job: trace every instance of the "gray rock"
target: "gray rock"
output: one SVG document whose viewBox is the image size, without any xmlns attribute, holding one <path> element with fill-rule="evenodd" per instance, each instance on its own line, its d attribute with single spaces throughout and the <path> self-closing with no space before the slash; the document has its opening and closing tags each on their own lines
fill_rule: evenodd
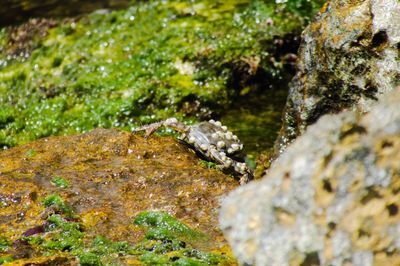
<svg viewBox="0 0 400 266">
<path fill-rule="evenodd" d="M 298 71 L 292 83 L 287 103 L 283 127 L 275 149 L 278 153 L 284 150 L 287 144 L 303 133 L 306 127 L 316 121 L 321 115 L 329 113 L 336 113 L 349 108 L 365 112 L 369 110 L 379 97 L 400 83 L 400 2 L 396 0 L 333 0 L 328 2 L 312 24 L 304 30 L 299 56 Z"/>
<path fill-rule="evenodd" d="M 240 263 L 246 265 L 400 265 L 400 93 L 400 87 L 385 97 L 366 114 L 361 115 L 357 112 L 349 111 L 334 115 L 325 115 L 287 148 L 285 152 L 274 162 L 264 178 L 237 189 L 224 200 L 220 215 L 220 224 Z"/>
</svg>

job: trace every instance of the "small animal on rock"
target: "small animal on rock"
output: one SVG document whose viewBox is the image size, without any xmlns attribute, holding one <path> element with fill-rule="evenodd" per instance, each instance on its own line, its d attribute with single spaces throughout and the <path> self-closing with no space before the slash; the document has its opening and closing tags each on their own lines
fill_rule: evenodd
<svg viewBox="0 0 400 266">
<path fill-rule="evenodd" d="M 244 184 L 253 179 L 252 171 L 247 167 L 246 163 L 240 161 L 239 157 L 237 155 L 243 150 L 243 145 L 235 134 L 229 131 L 227 127 L 222 125 L 221 122 L 212 120 L 200 122 L 200 123 L 190 126 L 178 121 L 176 118 L 170 118 L 162 121 L 139 127 L 133 130 L 133 133 L 143 131 L 145 131 L 145 137 L 148 137 L 161 127 L 171 128 L 181 133 L 182 133 L 181 140 L 189 144 L 194 150 L 202 155 L 207 160 L 215 162 L 218 168 L 231 173 L 236 176 L 239 176 L 240 183 Z"/>
</svg>

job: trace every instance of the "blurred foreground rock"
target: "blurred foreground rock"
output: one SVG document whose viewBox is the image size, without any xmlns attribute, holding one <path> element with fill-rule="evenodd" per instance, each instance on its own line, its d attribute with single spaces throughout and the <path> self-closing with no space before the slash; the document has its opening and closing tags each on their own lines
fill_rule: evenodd
<svg viewBox="0 0 400 266">
<path fill-rule="evenodd" d="M 284 117 L 284 125 L 276 148 L 278 152 L 283 150 L 287 144 L 304 132 L 306 127 L 315 122 L 323 114 L 339 112 L 347 108 L 356 109 L 362 112 L 368 111 L 380 96 L 399 84 L 400 76 L 400 2 L 396 0 L 368 0 L 364 1 L 352 0 L 334 0 L 328 2 L 312 24 L 307 27 L 303 34 L 301 47 L 299 52 L 298 71 L 292 83 Z"/>
<path fill-rule="evenodd" d="M 267 175 L 261 180 L 237 189 L 224 201 L 219 222 L 240 263 L 247 265 L 356 265 L 362 266 L 375 265 L 400 265 L 400 126 L 400 87 L 386 97 L 366 115 L 348 111 L 337 115 L 326 115 L 315 124 L 309 127 L 303 136 L 299 137 L 272 165 Z"/>
<path fill-rule="evenodd" d="M 140 212 L 146 210 L 158 210 L 167 212 L 188 225 L 203 232 L 210 237 L 210 248 L 223 244 L 224 240 L 217 226 L 218 222 L 216 209 L 219 205 L 220 197 L 237 186 L 237 182 L 219 171 L 200 166 L 198 157 L 184 145 L 169 137 L 160 138 L 155 136 L 146 140 L 140 136 L 116 130 L 97 129 L 82 135 L 47 138 L 0 152 L 0 236 L 13 240 L 17 239 L 27 230 L 43 223 L 46 218 L 45 207 L 42 202 L 43 198 L 49 195 L 58 194 L 73 208 L 82 221 L 88 236 L 102 235 L 114 241 L 128 241 L 132 243 L 139 241 L 142 233 L 133 230 L 132 224 L 133 218 Z M 59 187 L 54 184 L 55 177 L 64 179 L 69 183 L 69 187 Z"/>
</svg>

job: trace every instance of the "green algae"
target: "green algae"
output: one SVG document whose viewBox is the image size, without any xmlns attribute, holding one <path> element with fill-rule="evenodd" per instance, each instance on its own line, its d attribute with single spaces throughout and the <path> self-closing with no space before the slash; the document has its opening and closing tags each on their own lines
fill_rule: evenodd
<svg viewBox="0 0 400 266">
<path fill-rule="evenodd" d="M 122 255 L 132 253 L 133 249 L 132 245 L 126 242 L 115 242 L 111 241 L 106 238 L 101 236 L 97 236 L 93 241 L 91 245 L 90 251 L 93 254 L 101 255 L 105 255 L 110 253 L 114 253 Z"/>
<path fill-rule="evenodd" d="M 233 108 L 225 112 L 221 120 L 223 124 L 228 126 L 228 128 L 234 132 L 245 145 L 244 148 L 244 152 L 247 156 L 250 165 L 260 153 L 267 150 L 272 147 L 278 135 L 281 125 L 282 110 L 286 102 L 287 90 L 270 90 L 260 96 L 255 96 L 249 97 L 244 100 L 237 103 L 237 108 Z"/>
<path fill-rule="evenodd" d="M 270 73 L 264 77 L 280 78 L 282 70 L 279 57 L 272 60 L 276 49 L 273 42 L 276 37 L 295 32 L 299 33 L 315 9 L 316 1 L 291 1 L 277 4 L 273 1 L 237 1 L 153 1 L 137 4 L 125 10 L 106 13 L 95 12 L 76 21 L 67 20 L 50 30 L 48 36 L 35 39 L 31 55 L 27 58 L 18 58 L 7 53 L 7 34 L 5 30 L 0 30 L 0 146 L 9 147 L 46 136 L 84 132 L 96 127 L 118 127 L 129 129 L 140 124 L 152 122 L 172 116 L 192 120 L 218 113 L 227 108 L 240 94 L 249 76 L 259 73 Z M 237 80 L 236 76 L 246 76 L 241 80 Z"/>
<path fill-rule="evenodd" d="M 2 252 L 7 251 L 7 250 L 11 245 L 12 244 L 10 240 L 3 236 L 0 236 L 0 252 Z"/>
<path fill-rule="evenodd" d="M 210 169 L 217 169 L 217 164 L 214 162 L 204 160 L 200 159 L 199 160 L 199 164 L 205 168 Z"/>
<path fill-rule="evenodd" d="M 32 245 L 38 245 L 42 250 L 46 251 L 47 256 L 53 252 L 50 251 L 56 251 L 75 250 L 83 246 L 83 234 L 81 231 L 81 227 L 80 223 L 67 221 L 60 215 L 56 214 L 50 216 L 47 220 L 48 224 L 45 229 L 46 235 L 45 237 L 37 236 L 26 237 L 25 240 Z"/>
<path fill-rule="evenodd" d="M 125 242 L 113 242 L 103 237 L 98 236 L 89 244 L 85 244 L 85 234 L 82 226 L 79 222 L 75 222 L 66 220 L 60 215 L 51 215 L 47 220 L 46 232 L 44 236 L 31 236 L 22 238 L 35 248 L 40 250 L 44 255 L 49 256 L 57 254 L 60 252 L 67 252 L 71 256 L 78 257 L 81 265 L 104 265 L 103 261 L 112 260 L 107 256 L 120 255 L 125 255 L 129 254 L 130 250 L 133 250 L 133 246 Z"/>
<path fill-rule="evenodd" d="M 57 187 L 62 188 L 68 188 L 70 185 L 68 181 L 62 177 L 58 176 L 55 176 L 51 181 L 51 183 Z"/>
<path fill-rule="evenodd" d="M 130 264 L 129 260 L 147 265 L 232 265 L 233 259 L 219 252 L 205 252 L 193 247 L 190 243 L 206 241 L 206 236 L 202 233 L 192 229 L 166 213 L 153 211 L 146 211 L 138 214 L 132 222 L 145 231 L 144 238 L 136 243 L 121 242 L 113 241 L 102 236 L 96 236 L 93 240 L 88 237 L 78 215 L 70 208 L 59 195 L 50 195 L 42 201 L 45 207 L 52 209 L 55 213 L 49 215 L 40 230 L 36 229 L 26 231 L 30 232 L 28 236 L 24 236 L 13 243 L 26 243 L 34 252 L 35 256 L 57 256 L 79 260 L 80 265 L 90 265 L 94 266 Z M 11 245 L 11 241 L 5 238 L 0 238 L 1 255 L 2 263 L 13 260 L 12 255 L 8 253 L 11 249 L 16 248 L 11 254 L 18 254 L 18 244 Z M 54 210 L 54 206 L 58 206 L 59 210 Z"/>
<path fill-rule="evenodd" d="M 26 156 L 29 157 L 34 157 L 36 154 L 35 150 L 31 149 L 28 149 L 25 153 Z"/>
<path fill-rule="evenodd" d="M 0 54 L 4 55 L 5 51 L 4 50 L 7 44 L 7 33 L 5 28 L 1 28 L 0 31 Z"/>
<path fill-rule="evenodd" d="M 73 211 L 71 207 L 67 204 L 64 201 L 60 196 L 56 194 L 53 194 L 46 197 L 42 200 L 43 205 L 46 207 L 51 207 L 57 211 L 59 211 L 67 215 L 69 216 L 67 217 L 73 217 Z"/>
<path fill-rule="evenodd" d="M 148 227 L 145 235 L 145 239 L 134 248 L 143 254 L 139 258 L 144 263 L 150 265 L 231 265 L 233 260 L 227 256 L 219 253 L 205 252 L 192 248 L 189 243 L 205 241 L 207 236 L 190 228 L 168 214 L 161 212 L 146 211 L 138 215 L 134 221 L 135 224 Z"/>
<path fill-rule="evenodd" d="M 93 1 L 63 0 L 7 0 L 7 5 L 4 5 L 0 11 L 0 25 L 5 25 L 14 24 L 25 21 L 30 17 L 59 17 L 74 16 L 86 13 L 90 10 L 94 10 L 104 8 L 111 8 L 113 9 L 125 7 L 135 2 L 134 0 L 111 0 Z"/>
<path fill-rule="evenodd" d="M 3 264 L 8 262 L 12 262 L 13 260 L 12 256 L 8 255 L 9 256 L 1 256 L 0 259 L 0 264 Z"/>
<path fill-rule="evenodd" d="M 79 255 L 79 259 L 80 265 L 87 266 L 99 266 L 103 265 L 99 256 L 95 254 L 88 252 L 86 252 Z"/>
<path fill-rule="evenodd" d="M 81 231 L 81 227 L 79 223 L 75 222 L 65 221 L 61 216 L 57 215 L 52 215 L 47 220 L 50 224 L 48 230 L 50 231 L 58 229 L 59 231 L 49 239 L 42 243 L 41 245 L 44 249 L 53 250 L 73 250 L 79 248 L 82 244 L 83 233 Z"/>
<path fill-rule="evenodd" d="M 204 235 L 190 228 L 173 217 L 165 213 L 161 212 L 146 211 L 139 214 L 135 219 L 134 224 L 147 227 L 148 229 L 145 235 L 146 239 L 162 240 L 176 238 L 180 238 L 184 237 L 190 239 L 200 239 L 205 237 Z"/>
<path fill-rule="evenodd" d="M 153 253 L 148 252 L 140 257 L 140 260 L 144 263 L 148 265 L 177 265 L 175 266 L 182 265 L 195 266 L 218 265 L 230 265 L 229 260 L 221 259 L 221 256 L 208 253 L 199 252 L 199 251 L 188 250 L 180 254 L 176 252 L 175 253 L 163 255 L 160 255 Z"/>
</svg>

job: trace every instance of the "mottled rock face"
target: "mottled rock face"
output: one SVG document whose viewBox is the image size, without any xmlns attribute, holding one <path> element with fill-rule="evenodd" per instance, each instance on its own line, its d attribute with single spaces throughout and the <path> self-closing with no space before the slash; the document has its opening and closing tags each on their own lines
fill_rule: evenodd
<svg viewBox="0 0 400 266">
<path fill-rule="evenodd" d="M 374 106 L 368 114 L 362 115 L 349 111 L 336 115 L 324 115 L 317 123 L 309 127 L 274 163 L 265 177 L 261 180 L 237 189 L 224 201 L 221 212 L 220 223 L 240 262 L 254 265 L 400 265 L 400 128 L 400 87 Z"/>
<path fill-rule="evenodd" d="M 301 47 L 299 53 L 298 71 L 292 83 L 286 109 L 283 128 L 277 146 L 277 151 L 282 151 L 291 140 L 303 133 L 306 127 L 316 121 L 322 115 L 328 113 L 336 113 L 346 108 L 357 109 L 363 112 L 369 110 L 379 96 L 389 91 L 400 82 L 400 2 L 396 0 L 334 0 L 327 3 L 315 20 L 303 33 Z"/>
<path fill-rule="evenodd" d="M 18 239 L 26 230 L 42 224 L 47 217 L 42 201 L 46 196 L 54 194 L 60 195 L 76 212 L 82 219 L 88 236 L 102 235 L 114 240 L 135 242 L 139 241 L 142 233 L 135 231 L 132 227 L 133 218 L 140 212 L 146 210 L 158 210 L 167 212 L 189 225 L 211 236 L 210 247 L 225 242 L 217 226 L 217 209 L 219 205 L 220 197 L 238 185 L 236 181 L 217 170 L 207 169 L 199 164 L 199 159 L 189 148 L 171 138 L 152 137 L 146 140 L 142 137 L 118 130 L 97 129 L 86 134 L 64 137 L 52 137 L 0 152 L 0 234 L 12 240 Z M 70 186 L 62 188 L 55 185 L 53 180 L 57 177 L 67 181 Z"/>
</svg>

